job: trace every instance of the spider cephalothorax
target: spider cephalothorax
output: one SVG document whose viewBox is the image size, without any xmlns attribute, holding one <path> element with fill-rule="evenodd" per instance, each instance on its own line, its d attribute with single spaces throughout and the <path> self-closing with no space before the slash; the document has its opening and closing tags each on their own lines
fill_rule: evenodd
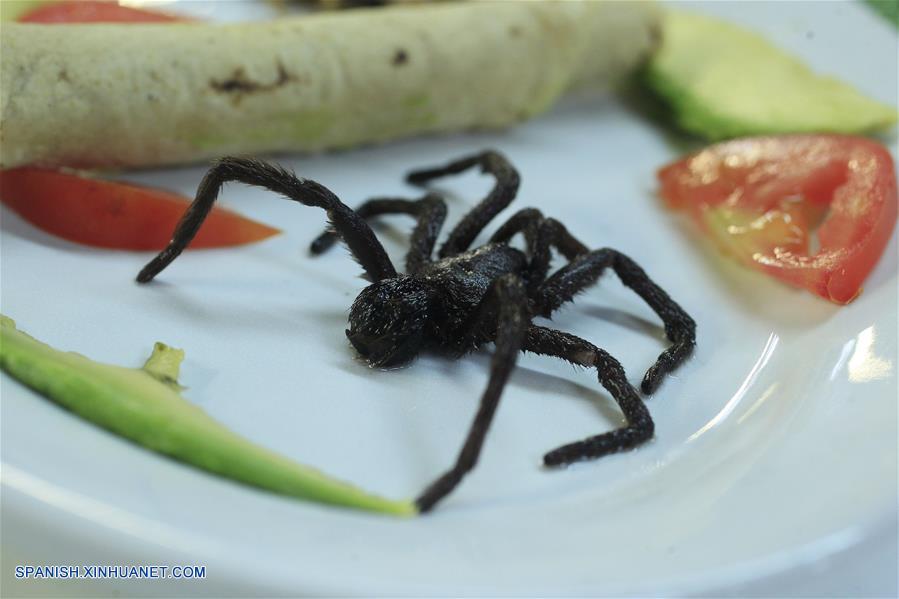
<svg viewBox="0 0 899 599">
<path fill-rule="evenodd" d="M 376 282 L 363 289 L 351 307 L 346 335 L 361 356 L 374 367 L 396 367 L 408 362 L 417 355 L 427 339 L 427 328 L 436 292 L 431 286 L 413 277 L 401 275 L 397 277 Z"/>
<path fill-rule="evenodd" d="M 178 256 L 195 235 L 225 182 L 236 181 L 265 187 L 302 204 L 326 209 L 332 227 L 313 242 L 310 250 L 317 255 L 341 238 L 372 283 L 363 289 L 351 307 L 346 335 L 356 350 L 373 367 L 393 367 L 409 362 L 425 345 L 435 345 L 457 356 L 492 341 L 495 345 L 490 378 L 472 426 L 453 467 L 437 479 L 416 499 L 420 510 L 427 511 L 450 492 L 475 465 L 504 386 L 520 351 L 557 357 L 580 366 L 595 367 L 600 382 L 616 400 L 627 421 L 627 425 L 546 452 L 543 463 L 552 467 L 632 448 L 654 436 L 654 424 L 641 398 L 626 378 L 622 365 L 605 351 L 574 335 L 533 324 L 533 316 L 548 316 L 596 282 L 605 270 L 612 269 L 625 285 L 638 294 L 662 320 L 671 344 L 647 371 L 640 386 L 645 394 L 652 393 L 666 376 L 689 356 L 695 344 L 695 323 L 633 260 L 611 248 L 591 250 L 570 234 L 561 223 L 533 209 L 523 209 L 509 218 L 482 247 L 468 249 L 485 226 L 514 199 L 519 183 L 518 173 L 501 154 L 488 151 L 449 163 L 443 167 L 412 172 L 407 179 L 417 185 L 476 166 L 497 178 L 495 188 L 454 227 L 434 258 L 434 248 L 447 211 L 442 197 L 430 192 L 418 200 L 383 198 L 371 199 L 352 211 L 325 187 L 267 163 L 251 159 L 223 158 L 213 167 L 201 183 L 194 202 L 177 227 L 170 244 L 139 273 L 137 281 L 148 282 Z M 382 214 L 406 214 L 417 218 L 406 261 L 407 274 L 398 274 L 365 219 Z M 552 250 L 566 259 L 567 264 L 549 275 Z M 524 251 L 508 244 L 518 233 L 524 236 Z"/>
</svg>

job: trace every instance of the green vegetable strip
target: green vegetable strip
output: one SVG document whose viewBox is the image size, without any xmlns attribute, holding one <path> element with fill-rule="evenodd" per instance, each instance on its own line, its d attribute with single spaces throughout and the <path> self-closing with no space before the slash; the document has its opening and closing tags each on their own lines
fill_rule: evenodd
<svg viewBox="0 0 899 599">
<path fill-rule="evenodd" d="M 255 444 L 231 431 L 211 418 L 201 409 L 180 397 L 177 379 L 183 352 L 158 343 L 143 369 L 133 369 L 97 363 L 77 353 L 58 351 L 18 330 L 13 320 L 0 314 L 0 368 L 24 384 L 89 421 L 152 450 L 218 475 L 280 494 L 322 503 L 404 516 L 416 515 L 416 509 L 411 502 L 390 500 L 367 493 L 347 483 L 334 479 L 315 469 L 295 462 Z"/>
</svg>

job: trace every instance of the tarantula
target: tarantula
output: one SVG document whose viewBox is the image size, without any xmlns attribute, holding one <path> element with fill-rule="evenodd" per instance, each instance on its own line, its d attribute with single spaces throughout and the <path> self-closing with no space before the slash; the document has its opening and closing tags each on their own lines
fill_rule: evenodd
<svg viewBox="0 0 899 599">
<path fill-rule="evenodd" d="M 456 358 L 489 342 L 495 343 L 488 383 L 470 430 L 454 465 L 425 489 L 415 502 L 424 513 L 453 490 L 475 465 L 504 387 L 521 351 L 557 357 L 579 366 L 597 368 L 599 381 L 616 400 L 627 421 L 626 426 L 553 449 L 544 456 L 545 466 L 560 466 L 636 447 L 654 436 L 654 424 L 643 401 L 627 379 L 622 365 L 607 352 L 572 334 L 532 324 L 534 316 L 547 317 L 596 281 L 609 267 L 660 316 L 671 344 L 647 371 L 642 381 L 642 392 L 651 394 L 666 376 L 689 356 L 695 345 L 695 324 L 691 317 L 630 258 L 613 249 L 590 250 L 557 221 L 532 208 L 520 210 L 501 226 L 484 246 L 468 249 L 478 233 L 515 198 L 520 179 L 516 170 L 499 152 L 487 151 L 439 167 L 411 172 L 406 181 L 424 187 L 431 179 L 461 172 L 476 166 L 496 179 L 492 191 L 456 225 L 433 259 L 432 254 L 447 212 L 443 198 L 431 192 L 418 199 L 375 198 L 352 210 L 321 184 L 259 160 L 227 157 L 216 162 L 199 185 L 195 200 L 179 222 L 167 247 L 141 270 L 136 280 L 146 284 L 176 258 L 196 234 L 224 184 L 233 181 L 266 188 L 302 204 L 326 209 L 331 226 L 311 244 L 312 254 L 320 254 L 341 238 L 370 281 L 352 304 L 346 336 L 357 351 L 372 367 L 394 367 L 408 362 L 425 347 L 440 347 Z M 398 273 L 365 219 L 383 214 L 407 214 L 416 218 L 406 262 L 407 275 Z M 549 276 L 552 247 L 566 259 L 568 263 Z M 524 236 L 524 252 L 508 244 L 519 232 Z"/>
</svg>

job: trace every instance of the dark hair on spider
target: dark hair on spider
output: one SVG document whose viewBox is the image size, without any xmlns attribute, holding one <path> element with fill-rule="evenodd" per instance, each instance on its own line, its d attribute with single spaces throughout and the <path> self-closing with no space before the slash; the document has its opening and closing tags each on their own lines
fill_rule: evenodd
<svg viewBox="0 0 899 599">
<path fill-rule="evenodd" d="M 453 228 L 434 258 L 434 247 L 446 216 L 445 200 L 434 192 L 417 199 L 374 198 L 351 210 L 323 185 L 298 177 L 279 167 L 254 159 L 222 158 L 210 169 L 198 188 L 196 199 L 178 224 L 169 245 L 138 274 L 138 282 L 148 282 L 177 257 L 195 235 L 225 183 L 232 181 L 264 187 L 300 204 L 325 209 L 331 226 L 312 243 L 311 252 L 319 255 L 341 238 L 370 281 L 352 304 L 346 336 L 359 354 L 373 366 L 385 368 L 406 364 L 426 346 L 443 348 L 458 356 L 492 341 L 495 345 L 489 381 L 476 416 L 453 466 L 424 490 L 415 502 L 425 512 L 452 491 L 475 465 L 505 385 L 521 351 L 556 357 L 577 365 L 595 368 L 600 382 L 618 403 L 627 423 L 622 427 L 559 447 L 544 455 L 546 466 L 563 465 L 637 447 L 654 435 L 654 423 L 643 401 L 628 381 L 621 364 L 605 351 L 575 335 L 533 324 L 534 316 L 547 317 L 592 285 L 609 268 L 659 315 L 671 344 L 647 370 L 641 386 L 644 393 L 652 393 L 669 373 L 685 361 L 695 346 L 695 322 L 630 258 L 611 248 L 591 250 L 572 235 L 561 223 L 532 208 L 520 210 L 498 228 L 484 246 L 469 248 L 488 223 L 515 198 L 519 184 L 519 174 L 503 155 L 488 150 L 435 168 L 411 172 L 406 180 L 422 187 L 432 179 L 478 167 L 495 178 L 494 188 Z M 406 260 L 406 274 L 399 274 L 369 226 L 366 219 L 387 214 L 408 214 L 416 219 Z M 568 262 L 553 273 L 549 272 L 553 250 Z M 525 238 L 524 251 L 509 245 L 511 239 L 520 234 Z"/>
</svg>

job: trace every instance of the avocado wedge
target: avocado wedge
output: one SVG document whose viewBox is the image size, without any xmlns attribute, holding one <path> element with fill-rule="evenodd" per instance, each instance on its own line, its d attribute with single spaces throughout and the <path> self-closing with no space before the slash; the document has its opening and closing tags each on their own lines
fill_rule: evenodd
<svg viewBox="0 0 899 599">
<path fill-rule="evenodd" d="M 726 22 L 688 12 L 670 11 L 663 18 L 662 43 L 645 70 L 645 82 L 671 106 L 676 123 L 685 130 L 711 140 L 716 140 L 748 135 L 819 132 L 844 133 L 865 133 L 884 129 L 896 122 L 897 109 L 865 97 L 849 85 L 830 77 L 816 74 L 800 61 L 767 42 L 763 37 Z"/>
<path fill-rule="evenodd" d="M 414 516 L 418 511 L 412 502 L 390 500 L 367 493 L 347 483 L 334 479 L 315 469 L 295 462 L 253 443 L 221 425 L 197 406 L 182 398 L 177 380 L 184 352 L 157 342 L 152 354 L 142 368 L 128 368 L 98 363 L 74 352 L 62 352 L 36 340 L 18 329 L 13 319 L 0 315 L 0 368 L 24 384 L 79 416 L 151 450 L 215 474 L 249 485 L 287 496 L 322 503 L 401 516 Z"/>
</svg>

